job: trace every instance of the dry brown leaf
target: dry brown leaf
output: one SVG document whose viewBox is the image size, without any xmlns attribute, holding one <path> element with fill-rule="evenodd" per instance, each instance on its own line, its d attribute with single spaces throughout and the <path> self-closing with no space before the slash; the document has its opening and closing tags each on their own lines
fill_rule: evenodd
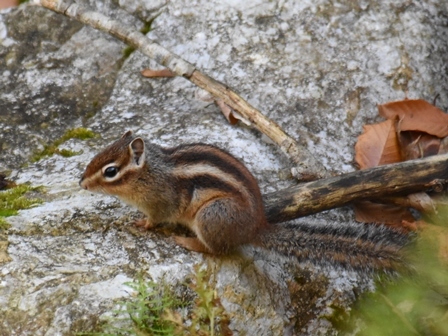
<svg viewBox="0 0 448 336">
<path fill-rule="evenodd" d="M 359 138 L 355 147 L 356 155 L 355 159 L 361 169 L 373 167 L 383 164 L 410 160 L 439 154 L 448 153 L 448 115 L 432 105 L 423 100 L 404 100 L 406 101 L 393 102 L 378 106 L 380 115 L 389 120 L 379 124 L 364 126 L 364 132 Z M 425 239 L 431 239 L 440 259 L 448 266 L 448 229 L 446 225 L 448 221 L 448 199 L 446 195 L 430 196 L 426 193 L 416 193 L 403 198 L 389 199 L 385 202 L 394 202 L 395 204 L 384 204 L 367 201 L 359 202 L 354 205 L 355 215 L 357 221 L 369 223 L 380 223 L 396 227 L 402 230 L 413 231 L 418 230 Z M 419 211 L 428 222 L 416 221 L 409 209 L 413 208 Z"/>
<path fill-rule="evenodd" d="M 233 110 L 222 100 L 217 100 L 215 101 L 218 106 L 223 114 L 231 125 L 235 125 L 238 121 L 238 119 L 234 117 L 233 112 Z"/>
<path fill-rule="evenodd" d="M 419 192 L 405 196 L 387 197 L 382 199 L 381 202 L 387 204 L 393 204 L 393 205 L 405 208 L 413 208 L 421 212 L 426 214 L 431 215 L 437 212 L 437 208 L 438 204 L 436 200 L 432 196 L 430 197 L 427 193 L 423 192 Z"/>
<path fill-rule="evenodd" d="M 401 155 L 404 161 L 426 157 L 433 155 L 437 155 L 439 152 L 441 144 L 441 139 L 433 135 L 421 132 L 413 131 L 400 132 L 398 129 L 398 137 L 401 151 Z M 397 126 L 400 127 L 400 124 Z"/>
<path fill-rule="evenodd" d="M 160 70 L 146 69 L 142 70 L 141 73 L 144 77 L 150 78 L 165 77 L 174 77 L 177 75 L 170 70 L 166 68 Z"/>
<path fill-rule="evenodd" d="M 433 105 L 423 100 L 419 99 L 417 100 L 406 100 L 387 103 L 382 105 L 378 105 L 379 114 L 389 120 L 394 120 L 398 117 L 400 121 L 400 127 L 401 131 L 419 131 L 434 135 L 440 138 L 448 137 L 448 115 Z"/>
<path fill-rule="evenodd" d="M 426 222 L 418 220 L 419 221 L 415 221 L 409 222 L 405 220 L 403 220 L 401 225 L 402 229 L 403 229 L 408 232 L 417 231 L 424 229 L 428 224 Z"/>
<path fill-rule="evenodd" d="M 358 138 L 355 148 L 356 155 L 355 159 L 360 168 L 361 169 L 370 168 L 385 164 L 395 163 L 401 161 L 401 156 L 396 133 L 395 122 L 392 120 L 387 120 L 381 123 L 372 125 L 367 125 L 363 126 L 364 132 Z"/>
<path fill-rule="evenodd" d="M 233 125 L 237 123 L 239 121 L 243 122 L 245 125 L 250 126 L 251 122 L 245 118 L 235 111 L 222 100 L 218 99 L 220 100 L 215 100 L 215 103 L 220 107 L 221 111 L 229 122 L 229 123 Z"/>
<path fill-rule="evenodd" d="M 368 201 L 354 203 L 355 218 L 357 221 L 367 223 L 375 223 L 384 224 L 396 227 L 403 228 L 403 221 L 410 223 L 415 222 L 414 217 L 408 209 L 394 205 L 377 203 L 372 202 Z"/>
<path fill-rule="evenodd" d="M 409 207 L 411 207 L 423 213 L 431 214 L 436 212 L 436 205 L 428 194 L 424 192 L 418 192 L 420 193 L 416 193 L 408 195 L 407 198 L 409 202 Z"/>
<path fill-rule="evenodd" d="M 441 141 L 438 153 L 436 154 L 444 154 L 448 153 L 448 137 L 444 137 L 446 138 L 441 139 Z"/>
<path fill-rule="evenodd" d="M 0 9 L 3 9 L 11 7 L 18 6 L 19 4 L 19 0 L 1 0 L 0 3 Z"/>
</svg>

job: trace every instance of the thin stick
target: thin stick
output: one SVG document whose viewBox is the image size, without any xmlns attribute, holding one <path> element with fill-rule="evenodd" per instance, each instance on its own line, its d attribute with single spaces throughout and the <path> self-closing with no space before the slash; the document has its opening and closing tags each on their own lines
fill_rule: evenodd
<svg viewBox="0 0 448 336">
<path fill-rule="evenodd" d="M 254 125 L 254 127 L 274 141 L 280 148 L 297 165 L 292 171 L 297 178 L 303 179 L 320 178 L 328 175 L 325 169 L 305 147 L 301 146 L 289 136 L 273 121 L 267 118 L 235 92 L 225 85 L 200 72 L 191 64 L 152 41 L 141 33 L 105 16 L 100 13 L 88 10 L 70 1 L 64 0 L 33 0 L 36 4 L 72 18 L 108 33 L 138 50 L 161 65 L 166 67 L 177 75 L 182 76 L 203 89 L 209 92 L 215 97 L 222 100 Z"/>
<path fill-rule="evenodd" d="M 265 207 L 269 222 L 276 223 L 285 221 L 342 206 L 354 201 L 365 200 L 379 200 L 384 197 L 404 195 L 427 190 L 442 191 L 448 182 L 448 154 L 429 157 L 424 159 L 409 161 L 362 170 L 326 179 L 311 182 L 288 188 L 266 195 L 265 200 Z"/>
</svg>

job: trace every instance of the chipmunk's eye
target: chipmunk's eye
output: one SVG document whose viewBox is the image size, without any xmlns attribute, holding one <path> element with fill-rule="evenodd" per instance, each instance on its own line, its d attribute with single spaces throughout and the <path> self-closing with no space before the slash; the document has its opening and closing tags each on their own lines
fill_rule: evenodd
<svg viewBox="0 0 448 336">
<path fill-rule="evenodd" d="M 117 166 L 113 166 L 106 168 L 103 174 L 106 177 L 111 178 L 115 177 L 119 170 Z"/>
</svg>

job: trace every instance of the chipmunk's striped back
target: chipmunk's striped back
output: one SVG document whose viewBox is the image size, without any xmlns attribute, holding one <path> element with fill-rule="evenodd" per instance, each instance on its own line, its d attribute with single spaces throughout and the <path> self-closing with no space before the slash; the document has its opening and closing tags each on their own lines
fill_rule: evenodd
<svg viewBox="0 0 448 336">
<path fill-rule="evenodd" d="M 173 168 L 171 172 L 173 177 L 178 184 L 178 188 L 187 192 L 190 199 L 197 194 L 209 195 L 212 198 L 214 193 L 240 198 L 242 204 L 264 214 L 262 202 L 260 202 L 261 194 L 256 180 L 242 163 L 226 152 L 214 146 L 205 144 L 195 143 L 162 150 L 167 156 L 167 160 Z"/>
<path fill-rule="evenodd" d="M 257 233 L 267 225 L 260 191 L 256 180 L 244 165 L 230 154 L 212 145 L 196 143 L 194 144 L 182 145 L 174 148 L 162 149 L 167 165 L 171 167 L 170 174 L 180 197 L 178 220 L 194 230 L 198 213 L 213 204 L 223 217 L 223 222 L 233 222 L 227 229 L 221 224 L 222 231 L 216 227 L 218 237 L 226 236 L 234 240 L 214 249 L 221 253 L 226 252 L 232 248 L 239 245 L 252 242 Z M 231 219 L 241 217 L 241 214 L 245 214 L 243 219 L 237 220 Z"/>
</svg>

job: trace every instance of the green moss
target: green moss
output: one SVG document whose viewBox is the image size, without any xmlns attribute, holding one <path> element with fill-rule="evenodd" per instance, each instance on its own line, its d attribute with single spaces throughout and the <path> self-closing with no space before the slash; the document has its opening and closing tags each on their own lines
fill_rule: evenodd
<svg viewBox="0 0 448 336">
<path fill-rule="evenodd" d="M 65 149 L 63 149 L 58 151 L 58 154 L 64 157 L 70 157 L 81 154 L 81 152 L 78 152 Z"/>
<path fill-rule="evenodd" d="M 70 139 L 77 139 L 84 140 L 93 138 L 97 135 L 94 132 L 85 128 L 74 128 L 76 129 L 71 129 L 66 132 L 62 137 L 56 140 L 51 144 L 45 146 L 43 150 L 39 152 L 34 154 L 31 159 L 32 162 L 36 162 L 45 157 L 55 155 L 53 154 L 58 154 L 62 156 L 67 157 L 75 156 L 81 153 L 73 151 L 64 149 L 61 150 L 57 147 Z"/>
<path fill-rule="evenodd" d="M 13 209 L 0 209 L 0 217 L 7 217 L 12 216 L 17 214 L 17 210 Z"/>
<path fill-rule="evenodd" d="M 34 191 L 41 191 L 43 187 L 34 187 L 24 184 L 22 184 L 10 189 L 4 191 L 0 191 L 0 229 L 7 225 L 7 223 L 4 217 L 12 216 L 17 214 L 19 210 L 31 208 L 32 207 L 43 202 L 40 198 L 33 198 L 28 195 Z"/>
<path fill-rule="evenodd" d="M 159 14 L 155 16 L 148 21 L 144 22 L 144 25 L 140 30 L 141 33 L 146 35 L 148 33 L 152 30 L 152 26 L 155 20 L 160 14 Z"/>
<path fill-rule="evenodd" d="M 151 27 L 153 22 L 155 18 L 153 18 L 153 19 L 149 21 L 144 23 L 144 25 L 140 30 L 141 33 L 145 35 L 151 31 Z"/>
<path fill-rule="evenodd" d="M 135 51 L 135 48 L 131 47 L 132 46 L 127 46 L 127 47 L 123 49 L 123 55 L 125 59 L 129 58 L 131 54 Z"/>
<path fill-rule="evenodd" d="M 93 138 L 97 135 L 92 131 L 81 127 L 82 128 L 77 128 L 68 130 L 60 139 L 56 140 L 55 145 L 59 145 L 66 141 L 70 139 L 77 139 L 84 140 L 92 138 Z"/>
<path fill-rule="evenodd" d="M 97 111 L 93 110 L 89 112 L 85 115 L 85 118 L 86 120 L 92 118 L 94 115 L 95 117 L 96 112 Z"/>
<path fill-rule="evenodd" d="M 0 232 L 4 230 L 5 230 L 9 229 L 11 225 L 7 222 L 4 218 L 0 217 Z"/>
</svg>

